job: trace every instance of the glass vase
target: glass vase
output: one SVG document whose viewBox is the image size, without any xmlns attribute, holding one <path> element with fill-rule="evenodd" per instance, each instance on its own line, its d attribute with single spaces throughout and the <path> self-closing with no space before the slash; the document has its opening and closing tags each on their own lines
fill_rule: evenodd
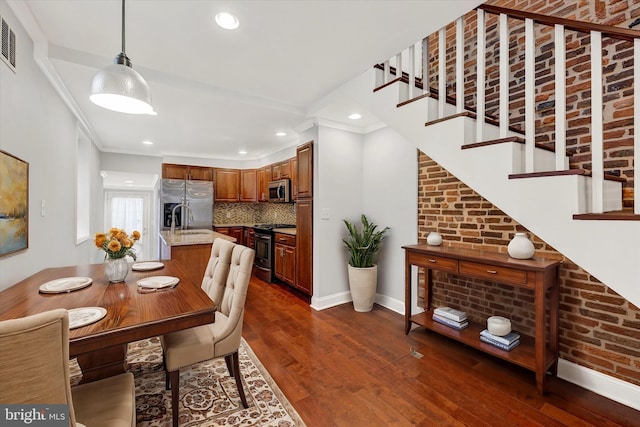
<svg viewBox="0 0 640 427">
<path fill-rule="evenodd" d="M 120 258 L 106 258 L 104 270 L 106 279 L 111 283 L 116 283 L 124 281 L 129 271 L 129 265 L 125 257 Z"/>
</svg>

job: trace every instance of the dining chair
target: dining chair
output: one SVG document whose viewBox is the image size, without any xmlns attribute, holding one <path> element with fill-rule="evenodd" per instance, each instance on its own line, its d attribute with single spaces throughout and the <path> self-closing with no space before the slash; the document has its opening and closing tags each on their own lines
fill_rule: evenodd
<svg viewBox="0 0 640 427">
<path fill-rule="evenodd" d="M 0 401 L 4 404 L 34 405 L 45 404 L 59 404 L 68 405 L 69 424 L 73 426 L 106 427 L 136 426 L 134 376 L 129 372 L 97 381 L 71 387 L 69 371 L 69 322 L 67 309 L 57 309 L 22 318 L 0 321 Z"/>
<path fill-rule="evenodd" d="M 238 350 L 241 342 L 244 308 L 255 254 L 254 250 L 244 246 L 226 241 L 220 243 L 217 253 L 212 247 L 212 258 L 218 258 L 209 262 L 203 283 L 203 287 L 217 305 L 214 323 L 171 333 L 161 337 L 167 383 L 171 387 L 173 427 L 178 425 L 179 387 L 179 370 L 213 358 L 224 357 L 230 376 L 234 377 L 239 396 L 244 408 L 248 407 L 240 372 Z M 223 281 L 224 269 L 227 259 L 229 259 L 228 273 Z M 221 239 L 215 239 L 213 247 Z"/>
</svg>

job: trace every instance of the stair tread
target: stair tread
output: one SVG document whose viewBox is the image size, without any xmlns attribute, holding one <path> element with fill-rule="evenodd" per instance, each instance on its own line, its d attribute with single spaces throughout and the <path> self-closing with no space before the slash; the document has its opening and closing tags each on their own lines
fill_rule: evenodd
<svg viewBox="0 0 640 427">
<path fill-rule="evenodd" d="M 461 149 L 468 149 L 492 145 L 509 142 L 515 142 L 524 144 L 526 142 L 524 138 L 519 136 L 508 136 L 510 137 L 496 139 L 462 145 Z M 548 145 L 536 142 L 535 147 L 543 150 L 555 153 L 555 148 Z M 567 157 L 571 156 L 571 152 L 567 151 L 564 153 Z"/>
<path fill-rule="evenodd" d="M 571 175 L 577 175 L 592 176 L 592 172 L 588 170 L 582 169 L 568 169 L 566 170 L 554 171 L 534 172 L 528 173 L 510 174 L 509 179 L 533 178 L 540 177 L 554 176 Z M 625 178 L 605 173 L 603 178 L 606 180 L 621 182 L 626 182 Z"/>
<path fill-rule="evenodd" d="M 619 221 L 623 220 L 628 221 L 640 221 L 640 214 L 635 214 L 632 209 L 624 209 L 619 211 L 613 211 L 602 213 L 596 213 L 574 214 L 573 217 L 574 220 L 612 220 Z"/>
</svg>

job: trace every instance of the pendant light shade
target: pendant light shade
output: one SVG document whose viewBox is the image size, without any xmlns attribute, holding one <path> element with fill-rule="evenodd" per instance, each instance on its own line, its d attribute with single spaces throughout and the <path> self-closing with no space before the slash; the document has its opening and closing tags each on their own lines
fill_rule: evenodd
<svg viewBox="0 0 640 427">
<path fill-rule="evenodd" d="M 97 105 L 114 111 L 132 114 L 154 114 L 149 86 L 141 75 L 132 68 L 131 63 L 125 52 L 125 4 L 122 0 L 122 52 L 115 59 L 113 64 L 106 67 L 96 73 L 92 80 L 90 100 Z"/>
</svg>

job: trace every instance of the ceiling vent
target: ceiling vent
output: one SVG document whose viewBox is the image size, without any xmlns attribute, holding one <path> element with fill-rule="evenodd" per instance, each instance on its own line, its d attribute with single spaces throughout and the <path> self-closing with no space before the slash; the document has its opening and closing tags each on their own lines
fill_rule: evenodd
<svg viewBox="0 0 640 427">
<path fill-rule="evenodd" d="M 14 31 L 10 28 L 8 24 L 4 18 L 0 18 L 1 20 L 1 43 L 1 55 L 2 59 L 9 67 L 15 74 L 16 71 L 16 37 Z"/>
</svg>

